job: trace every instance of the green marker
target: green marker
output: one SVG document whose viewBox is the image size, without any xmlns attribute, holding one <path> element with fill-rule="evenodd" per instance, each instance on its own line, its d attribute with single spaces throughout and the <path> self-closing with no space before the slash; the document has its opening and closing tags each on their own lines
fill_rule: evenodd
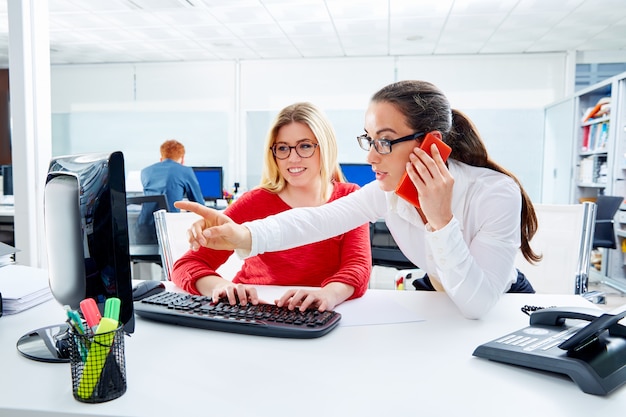
<svg viewBox="0 0 626 417">
<path fill-rule="evenodd" d="M 119 322 L 119 317 L 120 313 L 121 303 L 120 299 L 116 297 L 111 297 L 106 300 L 104 310 L 104 316 Z"/>
</svg>

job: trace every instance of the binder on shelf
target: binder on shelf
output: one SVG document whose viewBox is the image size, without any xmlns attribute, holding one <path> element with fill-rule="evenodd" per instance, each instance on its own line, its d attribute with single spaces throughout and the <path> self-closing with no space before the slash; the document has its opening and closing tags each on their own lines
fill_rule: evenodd
<svg viewBox="0 0 626 417">
<path fill-rule="evenodd" d="M 590 128 L 590 127 L 591 126 L 587 125 L 582 127 L 582 133 L 581 150 L 582 152 L 586 152 L 590 150 L 589 146 Z"/>
</svg>

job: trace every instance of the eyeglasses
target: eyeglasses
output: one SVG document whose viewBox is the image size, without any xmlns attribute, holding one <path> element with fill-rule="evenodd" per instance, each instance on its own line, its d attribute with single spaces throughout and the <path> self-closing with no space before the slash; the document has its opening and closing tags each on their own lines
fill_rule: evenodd
<svg viewBox="0 0 626 417">
<path fill-rule="evenodd" d="M 392 152 L 392 145 L 399 143 L 413 140 L 417 139 L 425 134 L 425 132 L 419 132 L 393 140 L 384 139 L 373 139 L 365 134 L 357 137 L 357 140 L 361 148 L 366 151 L 369 151 L 372 145 L 379 154 L 388 154 Z"/>
<path fill-rule="evenodd" d="M 296 146 L 290 146 L 284 143 L 272 145 L 271 149 L 274 156 L 280 160 L 287 159 L 290 155 L 292 149 L 295 149 L 297 155 L 302 158 L 310 158 L 314 154 L 316 149 L 318 145 L 317 143 L 307 142 L 299 142 Z"/>
</svg>

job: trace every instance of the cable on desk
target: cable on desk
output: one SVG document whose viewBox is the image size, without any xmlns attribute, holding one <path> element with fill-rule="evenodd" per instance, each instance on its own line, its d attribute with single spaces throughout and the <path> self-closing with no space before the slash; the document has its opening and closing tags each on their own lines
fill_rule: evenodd
<svg viewBox="0 0 626 417">
<path fill-rule="evenodd" d="M 525 314 L 529 316 L 532 312 L 546 308 L 546 307 L 523 305 L 525 306 L 521 307 L 521 311 Z M 551 308 L 553 307 L 549 307 L 547 308 Z"/>
</svg>

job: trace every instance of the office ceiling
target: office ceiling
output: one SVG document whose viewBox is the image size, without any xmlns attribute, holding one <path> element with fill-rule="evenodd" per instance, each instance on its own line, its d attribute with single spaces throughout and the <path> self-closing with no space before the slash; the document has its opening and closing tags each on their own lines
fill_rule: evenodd
<svg viewBox="0 0 626 417">
<path fill-rule="evenodd" d="M 254 59 L 399 56 L 414 55 L 533 53 L 561 51 L 626 50 L 626 0 L 49 0 L 51 64 L 67 64 Z M 8 29 L 6 0 L 0 0 L 0 67 L 8 67 Z"/>
</svg>

